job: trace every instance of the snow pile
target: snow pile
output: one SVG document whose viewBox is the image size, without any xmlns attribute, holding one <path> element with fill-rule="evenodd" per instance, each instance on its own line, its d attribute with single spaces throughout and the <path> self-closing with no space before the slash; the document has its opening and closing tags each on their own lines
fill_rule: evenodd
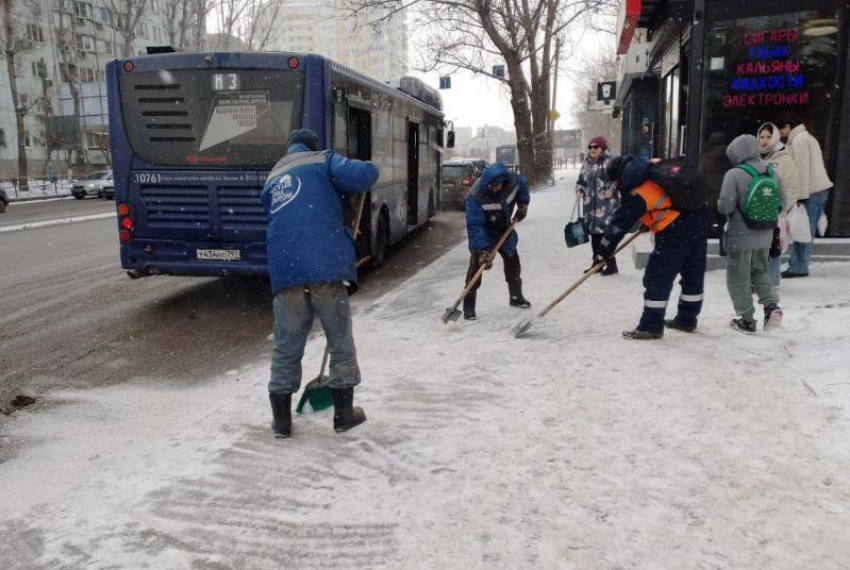
<svg viewBox="0 0 850 570">
<path fill-rule="evenodd" d="M 533 193 L 529 218 L 519 226 L 525 295 L 535 304 L 531 312 L 509 307 L 500 259 L 486 275 L 478 300 L 478 321 L 443 325 L 438 319 L 461 291 L 469 253 L 462 244 L 389 294 L 356 308 L 355 333 L 364 381 L 355 398 L 369 416 L 367 423 L 344 435 L 333 434 L 329 411 L 296 418 L 292 440 L 273 440 L 265 389 L 268 361 L 186 389 L 168 389 L 168 381 L 57 394 L 64 404 L 42 414 L 20 413 L 10 427 L 12 439 L 26 439 L 27 450 L 0 466 L 3 568 L 222 569 L 336 568 L 483 569 L 840 569 L 850 554 L 850 486 L 848 349 L 849 265 L 816 264 L 809 279 L 789 281 L 780 290 L 787 317 L 780 332 L 747 337 L 728 328 L 731 310 L 722 272 L 708 273 L 705 315 L 696 334 L 670 332 L 662 342 L 623 341 L 619 331 L 636 325 L 642 303 L 641 273 L 625 261 L 618 276 L 594 276 L 520 340 L 508 334 L 514 324 L 538 311 L 576 280 L 591 259 L 588 246 L 566 250 L 561 229 L 570 210 L 574 170 L 556 188 Z M 318 371 L 323 346 L 321 338 L 307 345 L 305 382 Z"/>
</svg>

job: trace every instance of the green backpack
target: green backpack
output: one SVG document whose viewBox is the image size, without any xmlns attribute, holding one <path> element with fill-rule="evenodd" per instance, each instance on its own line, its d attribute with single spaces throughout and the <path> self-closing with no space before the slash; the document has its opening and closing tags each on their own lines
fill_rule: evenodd
<svg viewBox="0 0 850 570">
<path fill-rule="evenodd" d="M 781 209 L 781 198 L 778 184 L 773 178 L 773 169 L 769 164 L 765 173 L 760 173 L 749 164 L 741 164 L 736 167 L 740 168 L 750 174 L 752 178 L 748 185 L 742 211 L 744 221 L 749 228 L 758 230 L 771 229 L 776 227 Z"/>
</svg>

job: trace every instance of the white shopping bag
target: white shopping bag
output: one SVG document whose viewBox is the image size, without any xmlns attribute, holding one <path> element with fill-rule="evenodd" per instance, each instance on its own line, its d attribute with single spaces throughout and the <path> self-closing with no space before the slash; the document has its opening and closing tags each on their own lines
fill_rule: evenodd
<svg viewBox="0 0 850 570">
<path fill-rule="evenodd" d="M 792 208 L 788 216 L 789 226 L 789 230 L 792 241 L 802 243 L 807 243 L 812 242 L 811 228 L 806 210 L 802 205 L 799 204 Z"/>
<path fill-rule="evenodd" d="M 822 212 L 818 220 L 817 225 L 817 232 L 820 237 L 824 237 L 828 227 L 828 220 L 824 212 Z"/>
<path fill-rule="evenodd" d="M 790 234 L 790 224 L 786 215 L 783 214 L 779 216 L 778 222 L 780 243 L 780 248 L 782 253 L 786 252 L 792 241 Z"/>
</svg>

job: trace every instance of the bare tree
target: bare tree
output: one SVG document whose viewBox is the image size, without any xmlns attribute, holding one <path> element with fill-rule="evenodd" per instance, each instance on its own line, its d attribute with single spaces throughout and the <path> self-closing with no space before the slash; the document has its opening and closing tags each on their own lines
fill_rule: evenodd
<svg viewBox="0 0 850 570">
<path fill-rule="evenodd" d="M 589 109 L 590 100 L 596 96 L 597 83 L 616 80 L 618 70 L 618 65 L 615 45 L 613 40 L 599 42 L 599 49 L 591 56 L 578 59 L 578 62 L 569 73 L 570 77 L 576 84 L 575 95 L 577 100 L 583 102 L 575 109 L 575 116 L 583 132 L 589 136 L 601 135 L 607 138 L 612 151 L 616 151 L 619 147 L 619 142 L 621 130 L 621 121 L 613 118 L 611 114 Z"/>
<path fill-rule="evenodd" d="M 551 82 L 554 70 L 554 42 L 561 37 L 565 46 L 570 46 L 569 36 L 595 24 L 596 18 L 610 12 L 617 4 L 616 0 L 348 0 L 352 14 L 366 13 L 370 21 L 387 19 L 406 9 L 416 9 L 419 13 L 418 21 L 425 23 L 420 32 L 427 35 L 421 60 L 417 67 L 422 71 L 438 70 L 443 72 L 464 69 L 502 82 L 507 88 L 514 117 L 521 167 L 533 184 L 549 176 L 552 170 L 552 147 L 547 127 L 551 102 Z M 493 76 L 492 65 L 504 64 L 507 73 L 504 78 Z"/>
<path fill-rule="evenodd" d="M 170 45 L 178 49 L 190 49 L 199 50 L 203 48 L 203 35 L 205 28 L 206 17 L 216 6 L 215 0 L 165 0 L 166 24 Z"/>
<path fill-rule="evenodd" d="M 238 37 L 244 41 L 249 51 L 261 51 L 266 48 L 271 37 L 275 22 L 280 14 L 282 4 L 282 0 L 247 0 L 247 6 L 244 16 L 239 24 L 237 33 Z"/>
<path fill-rule="evenodd" d="M 123 39 L 122 55 L 125 57 L 130 57 L 134 55 L 133 50 L 133 41 L 137 35 L 138 25 L 148 6 L 148 0 L 105 0 L 109 5 L 111 11 L 116 20 L 116 24 L 115 28 L 118 33 Z"/>
<path fill-rule="evenodd" d="M 81 102 L 79 70 L 73 23 L 73 5 L 71 0 L 56 0 L 56 11 L 59 19 L 58 25 L 54 30 L 57 51 L 59 58 L 62 81 L 67 84 L 72 99 L 74 111 L 73 115 L 79 119 L 81 112 Z M 67 161 L 78 166 L 84 164 L 85 160 L 81 132 L 77 128 L 76 135 L 65 149 L 74 156 Z M 50 139 L 55 141 L 55 136 Z"/>
<path fill-rule="evenodd" d="M 26 147 L 26 134 L 25 117 L 41 106 L 41 98 L 23 97 L 18 82 L 18 70 L 22 63 L 21 55 L 32 49 L 32 40 L 20 32 L 21 28 L 28 29 L 21 25 L 18 19 L 28 11 L 27 18 L 30 22 L 40 21 L 41 11 L 37 4 L 26 4 L 16 10 L 15 0 L 1 0 L 3 17 L 2 32 L 0 39 L 0 56 L 5 60 L 12 104 L 15 111 L 15 117 L 17 136 L 18 176 L 20 183 L 20 188 L 25 191 L 29 191 L 28 176 L 28 157 Z"/>
</svg>

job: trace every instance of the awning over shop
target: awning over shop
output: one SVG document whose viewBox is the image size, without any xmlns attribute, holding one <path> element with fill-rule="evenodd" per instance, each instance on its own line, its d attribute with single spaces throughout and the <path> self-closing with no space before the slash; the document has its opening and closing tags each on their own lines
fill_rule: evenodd
<svg viewBox="0 0 850 570">
<path fill-rule="evenodd" d="M 628 52 L 632 39 L 637 28 L 648 28 L 650 31 L 658 25 L 661 20 L 662 9 L 667 0 L 620 0 L 620 4 L 618 16 L 618 47 L 617 51 L 618 55 L 623 55 Z"/>
<path fill-rule="evenodd" d="M 617 55 L 623 55 L 627 53 L 637 25 L 641 12 L 642 0 L 620 0 L 620 4 L 618 16 L 618 44 Z"/>
</svg>

